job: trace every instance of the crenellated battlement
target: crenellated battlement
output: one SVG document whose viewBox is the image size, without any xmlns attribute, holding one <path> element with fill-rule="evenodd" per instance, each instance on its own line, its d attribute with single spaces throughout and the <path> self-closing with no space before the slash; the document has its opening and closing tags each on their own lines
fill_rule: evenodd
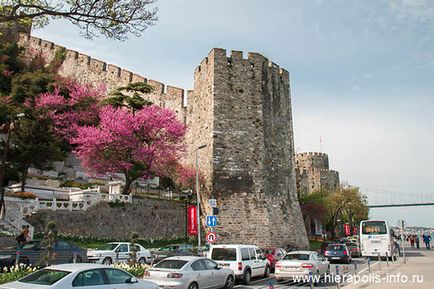
<svg viewBox="0 0 434 289">
<path fill-rule="evenodd" d="M 93 83 L 102 82 L 107 84 L 109 91 L 131 82 L 146 82 L 155 88 L 149 97 L 151 101 L 155 102 L 156 104 L 171 108 L 181 114 L 184 114 L 184 89 L 168 85 L 155 80 L 150 79 L 134 73 L 128 70 L 81 53 L 74 50 L 67 49 L 52 42 L 36 37 L 25 34 L 20 34 L 18 43 L 28 49 L 29 53 L 41 54 L 49 64 L 54 58 L 57 50 L 61 49 L 65 49 L 65 58 L 59 73 L 65 76 L 72 77 L 80 81 Z"/>
<path fill-rule="evenodd" d="M 289 79 L 289 72 L 270 60 L 266 57 L 258 53 L 252 52 L 248 52 L 245 58 L 243 51 L 234 50 L 230 50 L 228 55 L 227 49 L 217 48 L 213 48 L 209 53 L 201 62 L 195 69 L 195 74 L 200 73 L 205 70 L 211 65 L 215 65 L 215 63 L 225 63 L 229 67 L 233 68 L 240 67 L 250 67 L 251 70 L 255 70 L 262 69 L 267 66 L 272 72 L 285 78 Z"/>
</svg>

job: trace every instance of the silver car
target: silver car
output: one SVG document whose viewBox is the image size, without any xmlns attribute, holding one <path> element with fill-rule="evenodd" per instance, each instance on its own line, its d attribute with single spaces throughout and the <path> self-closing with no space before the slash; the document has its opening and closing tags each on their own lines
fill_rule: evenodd
<svg viewBox="0 0 434 289">
<path fill-rule="evenodd" d="M 233 270 L 227 269 L 223 269 L 215 262 L 209 258 L 189 256 L 179 256 L 164 259 L 145 272 L 144 277 L 146 280 L 154 282 L 158 284 L 160 289 L 203 289 L 220 288 L 231 289 L 233 288 L 235 279 Z"/>
</svg>

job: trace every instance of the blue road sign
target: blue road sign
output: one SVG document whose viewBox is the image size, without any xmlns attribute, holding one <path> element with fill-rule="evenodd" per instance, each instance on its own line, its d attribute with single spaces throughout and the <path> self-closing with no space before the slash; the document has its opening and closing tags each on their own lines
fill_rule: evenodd
<svg viewBox="0 0 434 289">
<path fill-rule="evenodd" d="M 213 227 L 217 226 L 218 222 L 217 224 L 217 216 L 207 216 L 207 218 L 206 223 L 208 227 Z"/>
</svg>

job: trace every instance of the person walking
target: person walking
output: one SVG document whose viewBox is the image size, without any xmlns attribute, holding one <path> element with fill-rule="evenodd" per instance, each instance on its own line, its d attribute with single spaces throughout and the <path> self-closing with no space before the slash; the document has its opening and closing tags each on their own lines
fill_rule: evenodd
<svg viewBox="0 0 434 289">
<path fill-rule="evenodd" d="M 410 237 L 409 238 L 411 247 L 414 248 L 415 240 L 414 235 L 410 235 Z"/>
<path fill-rule="evenodd" d="M 418 235 L 415 235 L 415 240 L 416 248 L 419 249 L 420 247 L 420 239 Z"/>
<path fill-rule="evenodd" d="M 26 242 L 26 238 L 28 234 L 28 230 L 26 225 L 23 225 L 22 228 L 22 232 L 16 237 L 16 241 L 17 241 L 19 245 L 22 245 Z"/>
<path fill-rule="evenodd" d="M 427 250 L 430 250 L 430 246 L 431 236 L 427 234 L 425 235 L 424 233 L 424 242 Z"/>
</svg>

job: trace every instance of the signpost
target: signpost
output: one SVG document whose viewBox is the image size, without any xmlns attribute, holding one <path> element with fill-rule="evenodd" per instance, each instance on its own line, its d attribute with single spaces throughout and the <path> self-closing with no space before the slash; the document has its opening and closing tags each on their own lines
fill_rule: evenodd
<svg viewBox="0 0 434 289">
<path fill-rule="evenodd" d="M 214 232 L 208 232 L 206 235 L 206 241 L 211 244 L 217 241 L 217 234 Z"/>
<path fill-rule="evenodd" d="M 218 223 L 217 220 L 217 216 L 207 216 L 207 218 L 206 223 L 208 227 L 216 227 Z"/>
</svg>

